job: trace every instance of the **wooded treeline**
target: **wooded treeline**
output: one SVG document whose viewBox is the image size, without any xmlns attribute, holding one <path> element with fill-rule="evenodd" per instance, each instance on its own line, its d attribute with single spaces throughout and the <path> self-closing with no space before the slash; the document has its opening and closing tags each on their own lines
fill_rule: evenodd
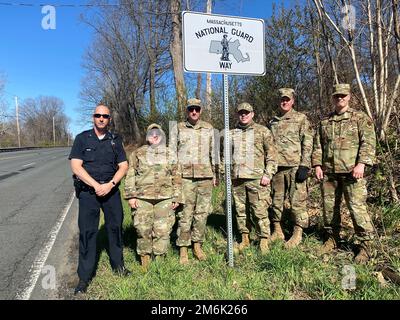
<svg viewBox="0 0 400 320">
<path fill-rule="evenodd" d="M 5 103 L 0 100 L 0 147 L 16 147 L 20 144 L 22 146 L 38 146 L 42 147 L 51 146 L 66 146 L 72 142 L 72 136 L 68 129 L 70 120 L 66 115 L 64 110 L 65 108 L 63 101 L 58 98 L 49 96 L 39 96 L 37 99 L 29 98 L 22 101 L 19 105 L 18 119 L 19 127 L 19 144 L 18 141 L 18 131 L 16 118 L 16 114 L 11 114 L 6 110 Z M 1 87 L 0 89 L 0 98 L 1 96 Z"/>
</svg>

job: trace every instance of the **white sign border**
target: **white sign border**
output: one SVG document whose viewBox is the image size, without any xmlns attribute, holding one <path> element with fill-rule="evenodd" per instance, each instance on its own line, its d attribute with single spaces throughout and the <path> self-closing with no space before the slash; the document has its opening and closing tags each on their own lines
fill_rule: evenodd
<svg viewBox="0 0 400 320">
<path fill-rule="evenodd" d="M 265 23 L 264 19 L 252 18 L 235 16 L 215 14 L 211 14 L 199 12 L 191 11 L 182 11 L 182 44 L 183 64 L 184 72 L 193 73 L 201 73 L 222 74 L 233 75 L 246 76 L 244 75 L 251 76 L 264 76 L 266 73 L 266 68 L 265 37 Z M 263 73 L 257 74 L 259 73 L 248 73 L 226 72 L 217 72 L 199 71 L 195 71 L 187 69 L 185 65 L 185 43 L 184 38 L 185 40 L 184 34 L 185 36 L 184 27 L 184 17 L 185 13 L 188 13 L 201 15 L 205 15 L 213 17 L 233 18 L 237 19 L 261 21 L 263 26 L 263 54 Z"/>
</svg>

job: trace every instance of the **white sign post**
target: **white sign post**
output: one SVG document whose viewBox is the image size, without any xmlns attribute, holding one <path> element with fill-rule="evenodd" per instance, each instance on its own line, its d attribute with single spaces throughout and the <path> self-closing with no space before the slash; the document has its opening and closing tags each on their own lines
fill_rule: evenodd
<svg viewBox="0 0 400 320">
<path fill-rule="evenodd" d="M 261 76 L 265 74 L 265 30 L 264 21 L 260 19 L 245 18 L 184 11 L 182 15 L 183 37 L 183 48 L 184 68 L 185 72 L 223 73 L 224 95 L 224 148 L 226 195 L 226 210 L 228 238 L 228 260 L 230 268 L 234 266 L 233 257 L 232 204 L 231 175 L 231 152 L 229 126 L 228 74 L 243 75 L 256 75 Z"/>
</svg>

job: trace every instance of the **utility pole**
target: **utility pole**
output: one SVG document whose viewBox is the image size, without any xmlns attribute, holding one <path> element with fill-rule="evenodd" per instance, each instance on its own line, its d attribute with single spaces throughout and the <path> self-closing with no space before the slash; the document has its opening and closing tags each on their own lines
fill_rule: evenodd
<svg viewBox="0 0 400 320">
<path fill-rule="evenodd" d="M 55 118 L 53 115 L 53 144 L 54 148 L 56 146 L 55 131 Z"/>
<path fill-rule="evenodd" d="M 18 98 L 19 97 L 15 96 L 16 113 L 16 119 L 17 129 L 18 145 L 19 149 L 21 146 L 20 135 L 19 118 L 19 113 L 18 102 Z"/>
<path fill-rule="evenodd" d="M 209 113 L 211 116 L 211 73 L 207 73 L 206 76 L 206 104 L 206 109 Z M 207 0 L 207 12 L 209 15 L 212 11 L 212 0 Z"/>
</svg>

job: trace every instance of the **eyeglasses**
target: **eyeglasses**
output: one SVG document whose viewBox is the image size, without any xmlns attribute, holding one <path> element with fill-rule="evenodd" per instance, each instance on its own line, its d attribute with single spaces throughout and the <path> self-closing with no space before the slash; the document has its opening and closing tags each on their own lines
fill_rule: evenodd
<svg viewBox="0 0 400 320">
<path fill-rule="evenodd" d="M 347 97 L 347 95 L 343 94 L 338 94 L 333 96 L 335 97 L 333 98 L 338 99 L 343 99 Z"/>
<path fill-rule="evenodd" d="M 198 114 L 200 112 L 201 108 L 202 107 L 195 106 L 197 107 L 191 106 L 193 107 L 189 107 L 187 108 L 189 112 L 193 112 L 195 110 Z"/>
<path fill-rule="evenodd" d="M 110 117 L 110 115 L 108 114 L 97 114 L 97 113 L 92 116 L 95 118 L 99 118 L 103 117 L 105 119 L 109 119 Z"/>
</svg>

